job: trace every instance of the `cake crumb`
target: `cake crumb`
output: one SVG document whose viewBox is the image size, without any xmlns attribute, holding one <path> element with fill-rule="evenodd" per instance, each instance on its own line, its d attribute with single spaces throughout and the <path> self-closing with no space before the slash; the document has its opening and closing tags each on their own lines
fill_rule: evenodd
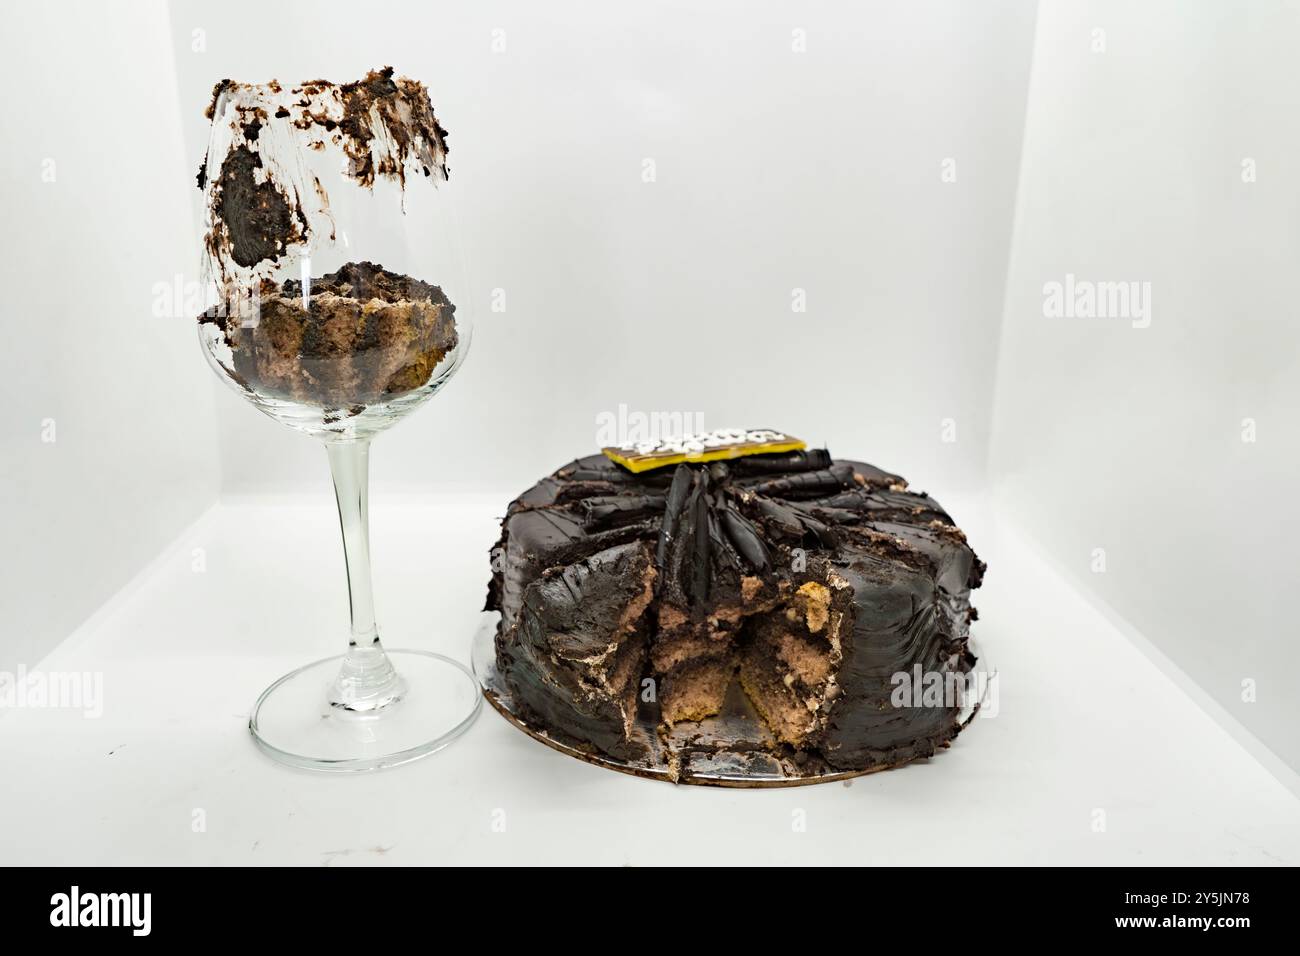
<svg viewBox="0 0 1300 956">
<path fill-rule="evenodd" d="M 796 591 L 796 603 L 802 608 L 807 628 L 813 634 L 821 632 L 829 619 L 830 591 L 823 584 L 809 580 Z"/>
</svg>

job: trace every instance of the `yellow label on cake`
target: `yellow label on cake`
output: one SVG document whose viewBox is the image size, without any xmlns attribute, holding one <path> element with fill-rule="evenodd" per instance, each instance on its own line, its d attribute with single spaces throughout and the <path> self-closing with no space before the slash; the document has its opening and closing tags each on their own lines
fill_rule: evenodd
<svg viewBox="0 0 1300 956">
<path fill-rule="evenodd" d="M 602 448 L 602 452 L 610 459 L 635 473 L 686 462 L 707 462 L 763 454 L 770 454 L 804 450 L 807 446 L 805 442 L 784 433 L 768 429 L 718 429 L 713 431 L 671 439 L 626 443 L 622 445 Z"/>
</svg>

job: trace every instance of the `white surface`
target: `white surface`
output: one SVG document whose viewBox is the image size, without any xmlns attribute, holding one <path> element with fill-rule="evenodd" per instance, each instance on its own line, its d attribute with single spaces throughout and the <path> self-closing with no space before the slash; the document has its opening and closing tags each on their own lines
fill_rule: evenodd
<svg viewBox="0 0 1300 956">
<path fill-rule="evenodd" d="M 171 288 L 174 279 L 196 267 L 195 235 L 185 198 L 192 183 L 182 142 L 164 3 L 153 1 L 121 5 L 90 2 L 10 5 L 0 35 L 0 108 L 5 130 L 0 157 L 0 200 L 5 226 L 0 232 L 0 402 L 0 604 L 6 622 L 0 640 L 0 672 L 32 664 L 68 635 L 215 499 L 220 480 L 210 373 L 204 368 L 191 315 L 155 313 L 157 283 Z"/>
<path fill-rule="evenodd" d="M 64 710 L 0 712 L 0 748 L 7 756 L 0 815 L 23 823 L 0 832 L 0 858 L 9 863 L 245 863 L 327 865 L 508 862 L 644 864 L 660 862 L 1055 863 L 1300 863 L 1300 804 L 1098 615 L 1043 566 L 975 500 L 945 500 L 992 568 L 978 596 L 978 631 L 1000 671 L 999 716 L 977 719 L 951 748 L 929 762 L 840 784 L 779 791 L 730 791 L 672 786 L 600 770 L 536 744 L 488 709 L 464 738 L 428 760 L 377 774 L 339 777 L 287 770 L 259 754 L 246 732 L 248 706 L 264 685 L 292 666 L 338 650 L 346 607 L 334 515 L 324 499 L 249 499 L 224 502 L 187 533 L 145 576 L 43 663 L 45 670 L 103 670 L 106 705 L 98 721 Z M 378 600 L 388 640 L 468 657 L 501 495 L 474 498 L 381 497 L 374 508 Z M 192 572 L 192 548 L 206 548 L 206 572 Z M 206 831 L 193 831 L 196 809 L 205 812 Z M 1105 811 L 1105 832 L 1092 830 L 1098 809 Z M 807 832 L 794 831 L 801 811 Z"/>
<path fill-rule="evenodd" d="M 1300 506 L 1294 479 L 1300 464 L 1300 322 L 1296 321 L 1295 265 L 1300 259 L 1300 182 L 1293 170 L 1300 149 L 1299 4 L 1119 3 L 1043 3 L 1039 16 L 997 386 L 991 471 L 1003 504 L 1081 587 L 1101 597 L 1297 771 L 1300 763 L 1300 670 L 1290 665 L 1295 652 L 1294 594 Z M 1127 319 L 1045 318 L 1043 286 L 1069 274 L 1082 280 L 1151 283 L 1150 326 L 1136 329 Z M 1093 573 L 1093 549 L 1105 549 L 1105 573 Z M 1257 166 L 1254 183 L 1241 179 L 1246 158 Z M 1096 29 L 1104 30 L 1105 52 L 1091 51 Z M 1245 419 L 1254 420 L 1254 441 L 1243 441 Z"/>
<path fill-rule="evenodd" d="M 0 672 L 39 660 L 215 497 L 217 488 L 305 493 L 312 504 L 224 503 L 53 654 L 46 667 L 103 670 L 108 701 L 98 721 L 59 710 L 0 712 L 0 810 L 25 823 L 0 835 L 5 862 L 573 860 L 740 859 L 909 861 L 1298 862 L 1296 802 L 1137 650 L 1149 639 L 1218 702 L 1222 723 L 1241 721 L 1300 767 L 1289 598 L 1300 512 L 1294 490 L 1300 349 L 1288 281 L 1297 257 L 1297 181 L 1286 170 L 1300 148 L 1296 4 L 1044 4 L 1035 40 L 1033 3 L 827 4 L 401 4 L 357 18 L 345 4 L 104 4 L 64 0 L 16 8 L 2 39 L 0 98 L 12 129 L 0 162 L 9 227 L 0 239 L 4 388 Z M 764 793 L 676 790 L 595 770 L 536 746 L 491 713 L 449 752 L 379 777 L 328 781 L 286 771 L 257 755 L 242 725 L 254 696 L 283 670 L 339 650 L 346 604 L 323 456 L 224 389 L 201 361 L 190 315 L 154 316 L 155 285 L 192 278 L 199 258 L 192 177 L 205 139 L 201 110 L 214 79 L 356 74 L 384 62 L 429 81 L 447 126 L 479 321 L 472 356 L 448 392 L 378 445 L 374 485 L 418 489 L 498 477 L 508 485 L 460 508 L 415 498 L 377 502 L 378 590 L 390 636 L 466 657 L 498 508 L 537 476 L 595 445 L 595 415 L 618 410 L 702 413 L 706 425 L 769 424 L 900 471 L 951 505 L 992 567 L 978 625 L 1003 671 L 1001 709 L 932 763 L 831 788 Z M 1152 281 L 1152 325 L 1053 323 L 1042 316 L 1042 284 L 1071 272 L 1085 279 Z M 999 501 L 1070 581 L 1103 598 L 1122 619 L 1117 631 L 1022 547 L 950 497 L 980 482 L 990 455 Z M 1013 254 L 1007 258 L 1032 40 L 1034 63 Z M 806 343 L 835 339 L 839 347 L 810 361 Z M 452 531 L 434 531 L 439 507 L 454 508 Z M 1088 570 L 1095 547 L 1108 551 L 1105 575 Z M 808 312 L 789 311 L 794 287 L 807 290 Z M 808 833 L 790 831 L 794 808 L 808 811 Z M 955 419 L 957 442 L 941 441 L 940 419 Z M 1245 417 L 1256 419 L 1258 441 L 1240 442 Z M 1245 157 L 1257 161 L 1257 183 L 1240 181 Z M 491 290 L 506 291 L 507 312 L 490 311 Z M 1092 833 L 1093 808 L 1106 810 L 1108 831 Z M 957 160 L 957 182 L 939 179 L 946 157 Z M 1094 29 L 1106 30 L 1107 52 L 1091 54 Z M 207 810 L 207 832 L 191 832 L 194 809 Z M 495 809 L 506 810 L 506 834 L 490 831 Z M 1254 704 L 1239 697 L 1245 678 L 1258 682 Z M 994 449 L 985 442 L 996 385 Z"/>
<path fill-rule="evenodd" d="M 401 426 L 417 438 L 389 449 L 375 476 L 376 486 L 448 486 L 466 478 L 448 459 L 472 457 L 475 471 L 521 486 L 597 445 L 597 415 L 630 411 L 699 414 L 705 427 L 776 427 L 845 453 L 868 448 L 876 460 L 907 464 L 909 478 L 952 489 L 982 482 L 1035 8 L 1028 0 L 814 3 L 803 0 L 619 3 L 591 0 L 367 3 L 364 16 L 345 2 L 183 1 L 170 6 L 180 111 L 192 171 L 208 142 L 203 110 L 217 79 L 354 79 L 383 64 L 428 83 L 439 119 L 450 132 L 450 192 L 455 195 L 476 310 L 475 341 L 465 368 L 432 409 Z M 217 399 L 226 491 L 298 490 L 318 479 L 319 455 L 305 443 L 291 445 L 270 420 L 253 420 L 241 399 L 223 388 Z M 955 419 L 958 441 L 940 441 L 944 418 Z M 794 289 L 805 290 L 807 311 L 792 311 Z M 946 157 L 955 160 L 956 182 L 940 178 Z M 493 289 L 504 290 L 505 312 L 492 311 Z M 642 181 L 645 160 L 655 162 L 655 182 Z M 801 29 L 807 52 L 792 49 Z"/>
</svg>

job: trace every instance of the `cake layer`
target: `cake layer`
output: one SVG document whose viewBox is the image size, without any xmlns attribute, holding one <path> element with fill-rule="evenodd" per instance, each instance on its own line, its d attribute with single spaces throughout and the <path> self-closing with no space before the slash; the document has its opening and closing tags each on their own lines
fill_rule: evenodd
<svg viewBox="0 0 1300 956">
<path fill-rule="evenodd" d="M 348 263 L 335 272 L 312 279 L 304 303 L 302 282 L 289 279 L 280 286 L 264 281 L 255 321 L 234 320 L 224 314 L 206 313 L 199 321 L 216 325 L 230 349 L 235 376 L 261 394 L 329 408 L 343 408 L 380 402 L 416 389 L 429 381 L 438 365 L 458 346 L 455 307 L 438 287 L 367 262 Z"/>
</svg>

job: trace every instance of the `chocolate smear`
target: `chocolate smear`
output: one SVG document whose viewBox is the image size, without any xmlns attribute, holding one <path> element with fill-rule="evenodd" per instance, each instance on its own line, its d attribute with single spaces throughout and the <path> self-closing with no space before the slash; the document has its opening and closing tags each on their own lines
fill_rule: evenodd
<svg viewBox="0 0 1300 956">
<path fill-rule="evenodd" d="M 229 242 L 231 258 L 240 266 L 251 267 L 260 262 L 279 258 L 290 243 L 302 240 L 304 225 L 283 193 L 271 181 L 257 182 L 253 172 L 262 166 L 259 154 L 242 145 L 233 148 L 223 162 L 216 186 L 214 210 L 225 229 Z"/>
</svg>

